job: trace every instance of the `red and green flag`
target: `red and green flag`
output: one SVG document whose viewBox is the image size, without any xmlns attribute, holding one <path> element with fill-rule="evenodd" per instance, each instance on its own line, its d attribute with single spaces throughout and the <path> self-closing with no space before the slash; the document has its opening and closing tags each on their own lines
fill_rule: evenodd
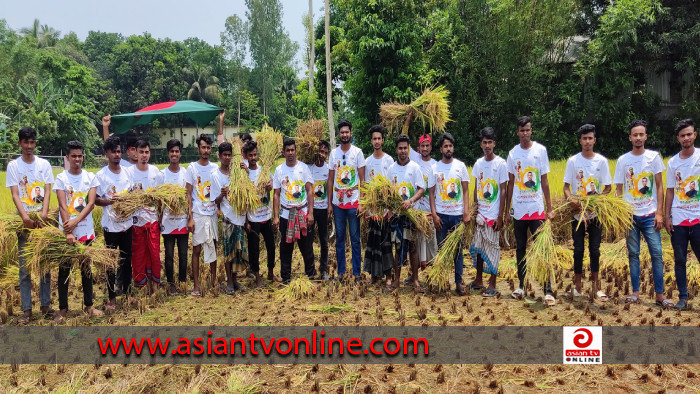
<svg viewBox="0 0 700 394">
<path fill-rule="evenodd" d="M 115 134 L 121 134 L 138 125 L 144 125 L 152 122 L 156 117 L 167 114 L 173 114 L 182 113 L 194 121 L 198 126 L 203 128 L 216 117 L 223 108 L 206 103 L 189 100 L 182 101 L 173 101 L 154 104 L 132 113 L 111 116 L 111 124 Z"/>
</svg>

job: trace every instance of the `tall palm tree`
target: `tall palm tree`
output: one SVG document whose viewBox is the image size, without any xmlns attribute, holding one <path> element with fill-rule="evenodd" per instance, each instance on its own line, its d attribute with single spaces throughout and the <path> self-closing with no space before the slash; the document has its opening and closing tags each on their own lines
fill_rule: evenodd
<svg viewBox="0 0 700 394">
<path fill-rule="evenodd" d="M 325 47 L 326 69 L 326 82 L 327 104 L 327 109 L 329 128 L 329 134 L 331 147 L 333 150 L 336 146 L 332 100 L 332 87 L 331 68 L 330 45 L 330 23 L 329 0 L 325 0 Z"/>
<path fill-rule="evenodd" d="M 39 20 L 35 19 L 31 27 L 20 28 L 20 33 L 26 37 L 31 37 L 36 38 L 39 48 L 46 48 L 55 46 L 60 36 L 60 32 L 47 25 L 41 25 Z"/>
<path fill-rule="evenodd" d="M 186 83 L 189 89 L 187 96 L 188 100 L 198 101 L 213 104 L 217 103 L 219 98 L 219 80 L 216 76 L 212 75 L 212 69 L 209 65 L 191 64 L 183 69 L 186 79 Z"/>
<path fill-rule="evenodd" d="M 313 0 L 309 0 L 309 43 L 310 47 L 309 66 L 309 93 L 313 95 L 314 89 L 314 71 L 315 53 L 314 30 L 313 5 Z"/>
</svg>

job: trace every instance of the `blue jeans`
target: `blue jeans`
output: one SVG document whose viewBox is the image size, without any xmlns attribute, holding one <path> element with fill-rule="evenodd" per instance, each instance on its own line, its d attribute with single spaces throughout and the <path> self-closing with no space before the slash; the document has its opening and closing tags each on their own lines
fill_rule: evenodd
<svg viewBox="0 0 700 394">
<path fill-rule="evenodd" d="M 338 265 L 337 267 L 339 275 L 344 275 L 346 271 L 346 258 L 345 254 L 346 232 L 346 224 L 349 228 L 351 242 L 352 258 L 352 272 L 355 277 L 361 275 L 361 254 L 360 231 L 360 221 L 357 215 L 357 208 L 349 209 L 344 209 L 334 205 L 333 210 L 336 235 L 336 256 Z"/>
<path fill-rule="evenodd" d="M 23 253 L 27 242 L 26 235 L 18 234 L 18 252 L 19 274 L 20 289 L 22 312 L 31 311 L 32 307 L 32 294 L 31 296 L 32 287 L 30 274 L 25 265 L 25 260 L 21 253 Z M 45 307 L 50 306 L 51 298 L 51 284 L 50 273 L 48 273 L 39 281 L 40 306 Z"/>
<path fill-rule="evenodd" d="M 664 293 L 663 260 L 663 256 L 660 232 L 654 229 L 654 215 L 647 216 L 643 217 L 634 215 L 633 220 L 633 225 L 628 234 L 626 241 L 628 253 L 629 265 L 633 292 L 638 292 L 640 288 L 640 262 L 639 258 L 640 250 L 640 233 L 646 241 L 651 258 L 654 287 L 656 293 Z"/>
<path fill-rule="evenodd" d="M 463 216 L 461 215 L 447 215 L 437 213 L 442 223 L 441 230 L 437 231 L 436 230 L 437 242 L 440 248 L 443 241 L 453 229 L 457 227 L 462 222 Z M 459 249 L 459 250 L 454 259 L 455 265 L 455 282 L 458 286 L 463 283 L 462 277 L 464 264 L 463 259 L 463 251 L 461 243 Z"/>
<path fill-rule="evenodd" d="M 673 226 L 673 232 L 671 236 L 671 241 L 674 253 L 674 259 L 675 263 L 674 268 L 677 286 L 679 294 L 679 299 L 688 299 L 686 263 L 687 259 L 688 242 L 697 258 L 700 252 L 700 223 L 692 226 Z"/>
</svg>

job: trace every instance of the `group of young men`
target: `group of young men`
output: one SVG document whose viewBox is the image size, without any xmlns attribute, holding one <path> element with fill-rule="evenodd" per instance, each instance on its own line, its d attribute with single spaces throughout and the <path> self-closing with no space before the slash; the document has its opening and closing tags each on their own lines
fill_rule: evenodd
<svg viewBox="0 0 700 394">
<path fill-rule="evenodd" d="M 232 163 L 233 147 L 228 141 L 217 144 L 219 165 L 210 161 L 213 140 L 203 133 L 196 140 L 199 159 L 184 168 L 179 164 L 183 144 L 174 139 L 166 143 L 170 163 L 163 171 L 150 164 L 150 144 L 142 139 L 127 145 L 128 160 L 122 159 L 120 138 L 108 137 L 103 146 L 108 164 L 95 174 L 82 169 L 84 150 L 80 141 L 67 143 L 66 169 L 54 178 L 50 163 L 34 155 L 36 132 L 28 126 L 18 132 L 21 156 L 9 163 L 6 184 L 26 229 L 39 228 L 47 222 L 52 186 L 59 203 L 59 226 L 69 243 L 90 244 L 96 237 L 91 213 L 95 205 L 103 207 L 102 225 L 106 246 L 120 251 L 118 270 L 108 272 L 108 312 L 116 309 L 116 296 L 129 293 L 130 286 L 156 288 L 161 284 L 160 235 L 165 245 L 165 271 L 170 294 L 178 294 L 174 274 L 174 247 L 178 246 L 178 282 L 187 282 L 187 254 L 191 233 L 193 296 L 200 296 L 199 259 L 210 266 L 211 284 L 217 285 L 217 242 L 222 241 L 228 295 L 241 289 L 236 275 L 248 270 L 255 278 L 256 287 L 262 283 L 259 264 L 261 236 L 267 251 L 267 280 L 288 283 L 292 276 L 292 256 L 295 242 L 301 252 L 307 277 L 329 280 L 328 235 L 330 217 L 335 223 L 338 279 L 346 275 L 346 237 L 349 229 L 352 271 L 355 281 L 360 281 L 363 269 L 375 282 L 384 279 L 390 291 L 400 286 L 402 265 L 410 265 L 410 275 L 402 282 L 423 293 L 417 276 L 437 254 L 438 246 L 459 223 L 470 223 L 469 181 L 475 178 L 472 201 L 477 204 L 474 236 L 469 249 L 477 274 L 468 289 L 481 290 L 484 297 L 497 296 L 496 283 L 500 259 L 499 233 L 513 222 L 519 283 L 511 297 L 524 298 L 527 240 L 545 220 L 554 218 L 548 180 L 549 162 L 546 148 L 532 139 L 532 119 L 523 115 L 515 125 L 520 142 L 509 153 L 506 160 L 495 154 L 496 134 L 489 126 L 479 133 L 483 156 L 475 162 L 470 175 L 464 163 L 454 157 L 455 137 L 445 132 L 436 143 L 441 155 L 439 162 L 431 157 L 433 142 L 427 133 L 419 138 L 417 152 L 412 149 L 407 135 L 398 135 L 395 140 L 397 161 L 383 151 L 385 128 L 377 124 L 368 130 L 374 152 L 367 157 L 352 142 L 352 124 L 344 120 L 338 124 L 340 145 L 331 151 L 328 142 L 320 141 L 315 163 L 308 165 L 297 160 L 296 141 L 285 138 L 282 152 L 284 160 L 261 190 L 261 205 L 252 212 L 236 212 L 229 202 L 231 167 L 242 167 L 256 187 L 261 174 L 255 140 L 243 134 L 242 163 Z M 680 121 L 674 130 L 682 150 L 669 160 L 665 196 L 661 184 L 664 165 L 658 152 L 645 149 L 646 123 L 638 119 L 627 126 L 633 150 L 620 157 L 612 180 L 606 158 L 594 151 L 596 127 L 586 124 L 577 131 L 582 151 L 568 159 L 564 179 L 564 195 L 575 210 L 581 208 L 575 196 L 610 193 L 614 182 L 616 192 L 634 207 L 633 225 L 627 238 L 632 291 L 625 301 L 639 303 L 640 233 L 646 239 L 651 257 L 657 305 L 667 308 L 687 309 L 686 263 L 688 242 L 696 253 L 700 250 L 700 199 L 695 188 L 700 180 L 700 151 L 693 146 L 697 135 L 692 119 Z M 177 215 L 166 209 L 160 217 L 155 207 L 143 206 L 129 218 L 120 217 L 112 206 L 124 193 L 152 188 L 165 183 L 185 187 L 189 212 Z M 589 214 L 580 226 L 577 214 L 571 222 L 574 245 L 574 287 L 568 296 L 577 297 L 582 294 L 584 239 L 588 232 L 591 279 L 597 298 L 605 302 L 608 296 L 599 289 L 598 275 L 602 230 L 599 221 Z M 365 212 L 360 202 L 360 185 L 380 175 L 388 179 L 402 198 L 400 212 Z M 679 300 L 675 305 L 664 297 L 663 267 L 660 232 L 663 226 L 671 235 Z M 19 259 L 23 325 L 31 319 L 31 281 L 21 252 Z M 66 317 L 69 267 L 61 267 L 58 274 L 59 311 L 53 314 L 58 323 Z M 402 212 L 412 207 L 424 212 L 434 226 L 434 234 L 421 234 Z M 93 305 L 92 275 L 82 272 L 85 313 L 102 315 Z M 39 283 L 41 314 L 50 314 L 50 274 Z M 454 257 L 456 293 L 464 295 L 462 246 Z M 360 216 L 369 216 L 368 237 L 361 265 Z M 275 276 L 275 231 L 280 231 L 280 277 Z M 317 234 L 320 244 L 319 272 L 315 267 L 313 242 Z M 544 285 L 545 304 L 555 304 L 551 283 Z M 27 242 L 25 232 L 18 234 L 20 252 Z M 105 116 L 102 126 L 108 129 L 111 117 Z M 483 282 L 482 273 L 491 275 L 487 284 Z M 219 234 L 218 214 L 223 218 Z M 39 220 L 29 217 L 37 212 Z"/>
</svg>

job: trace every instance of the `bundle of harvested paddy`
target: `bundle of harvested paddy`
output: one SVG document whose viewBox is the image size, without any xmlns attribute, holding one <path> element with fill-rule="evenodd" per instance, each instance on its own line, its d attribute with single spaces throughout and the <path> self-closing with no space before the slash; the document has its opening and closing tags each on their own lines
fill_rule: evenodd
<svg viewBox="0 0 700 394">
<path fill-rule="evenodd" d="M 266 194 L 265 186 L 270 180 L 276 161 L 280 156 L 283 144 L 283 135 L 267 125 L 264 125 L 260 131 L 255 134 L 258 151 L 258 164 L 260 167 L 260 174 L 257 182 L 258 194 L 262 196 Z"/>
<path fill-rule="evenodd" d="M 532 242 L 527 251 L 525 257 L 527 262 L 526 266 L 527 280 L 532 280 L 542 285 L 554 280 L 557 269 L 561 267 L 558 251 L 553 238 L 552 225 L 551 220 L 546 220 L 531 237 Z"/>
<path fill-rule="evenodd" d="M 463 253 L 464 239 L 468 228 L 461 222 L 445 239 L 439 246 L 437 253 L 432 261 L 432 267 L 428 274 L 427 283 L 431 288 L 438 292 L 448 291 L 450 288 L 450 276 L 454 269 L 454 259 L 457 253 Z"/>
<path fill-rule="evenodd" d="M 171 184 L 162 184 L 144 191 L 137 189 L 119 196 L 115 198 L 115 202 L 112 206 L 115 213 L 122 218 L 127 218 L 143 207 L 151 206 L 156 207 L 161 214 L 165 207 L 176 215 L 187 213 L 186 189 L 177 185 Z"/>
<path fill-rule="evenodd" d="M 110 269 L 114 270 L 118 267 L 119 250 L 104 247 L 101 241 L 94 242 L 92 247 L 81 244 L 69 245 L 66 241 L 65 235 L 58 229 L 54 227 L 45 227 L 43 228 L 30 230 L 27 246 L 23 253 L 28 268 L 31 274 L 41 277 L 55 268 L 76 261 L 81 269 L 88 269 L 93 265 L 104 271 Z"/>
<path fill-rule="evenodd" d="M 304 275 L 302 275 L 290 281 L 290 283 L 283 288 L 276 291 L 278 300 L 283 301 L 293 301 L 308 298 L 313 294 L 314 285 L 308 277 Z"/>
<path fill-rule="evenodd" d="M 600 195 L 582 196 L 572 197 L 579 201 L 581 205 L 580 217 L 578 227 L 583 223 L 585 216 L 593 213 L 601 224 L 603 230 L 603 234 L 610 236 L 617 240 L 625 238 L 629 230 L 632 226 L 632 218 L 634 211 L 633 207 L 620 196 L 616 196 L 609 194 L 604 194 Z"/>
<path fill-rule="evenodd" d="M 294 138 L 296 143 L 297 151 L 297 158 L 301 161 L 307 164 L 313 164 L 316 160 L 320 141 L 324 138 L 326 131 L 328 130 L 323 120 L 313 118 L 308 121 L 300 123 Z"/>
<path fill-rule="evenodd" d="M 360 187 L 361 193 L 360 203 L 363 207 L 367 215 L 376 215 L 381 216 L 384 211 L 388 210 L 395 214 L 404 215 L 415 225 L 417 231 L 429 238 L 434 237 L 433 225 L 423 211 L 411 208 L 407 210 L 402 207 L 403 200 L 387 177 L 380 175 L 376 175 L 370 182 L 366 182 Z"/>
<path fill-rule="evenodd" d="M 425 89 L 421 96 L 417 98 L 409 104 L 404 104 L 396 102 L 387 103 L 380 105 L 380 115 L 383 125 L 393 132 L 400 130 L 402 134 L 408 134 L 410 124 L 413 119 L 420 120 L 424 129 L 427 124 L 431 134 L 435 131 L 442 132 L 445 130 L 446 123 L 450 121 L 450 116 L 449 103 L 447 99 L 449 92 L 444 86 L 440 86 L 434 89 Z"/>
<path fill-rule="evenodd" d="M 498 275 L 500 279 L 507 280 L 512 280 L 517 279 L 517 263 L 515 258 L 511 258 L 507 259 L 504 259 L 500 261 Z"/>
<path fill-rule="evenodd" d="M 236 212 L 241 213 L 254 210 L 261 205 L 261 200 L 256 187 L 250 179 L 246 170 L 237 165 L 231 165 L 229 176 L 231 181 L 229 187 L 229 202 Z M 230 142 L 233 144 L 233 155 L 232 163 L 238 163 L 242 162 L 242 155 L 241 151 L 242 143 L 240 139 L 236 138 Z"/>
<path fill-rule="evenodd" d="M 27 230 L 19 214 L 15 213 L 2 213 L 0 216 L 0 268 L 9 266 L 10 263 L 17 260 L 18 234 Z M 56 226 L 58 222 L 58 209 L 50 209 L 46 222 L 41 219 L 40 213 L 36 212 L 29 213 L 30 220 L 41 222 L 43 226 Z"/>
</svg>

